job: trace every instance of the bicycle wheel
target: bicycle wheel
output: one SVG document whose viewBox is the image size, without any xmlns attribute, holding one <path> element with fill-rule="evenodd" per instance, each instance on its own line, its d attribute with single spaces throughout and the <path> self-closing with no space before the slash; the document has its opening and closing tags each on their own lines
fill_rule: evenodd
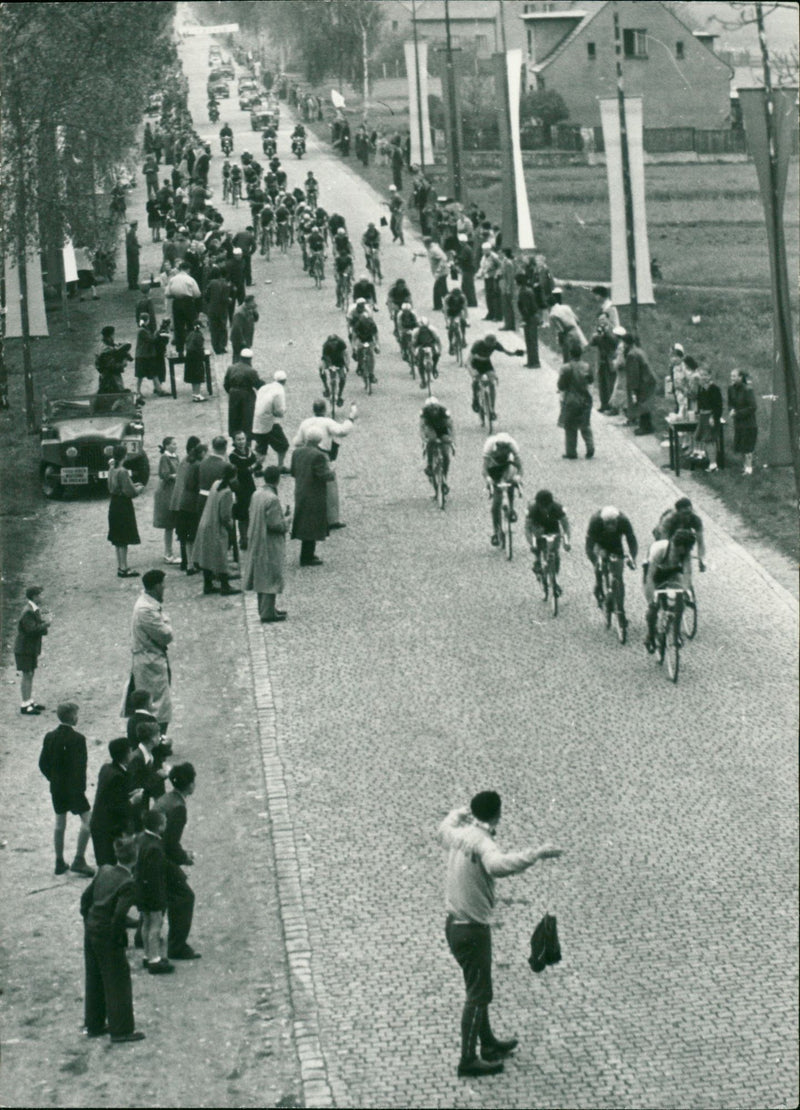
<svg viewBox="0 0 800 1110">
<path fill-rule="evenodd" d="M 547 570 L 546 584 L 546 596 L 549 591 L 549 604 L 553 617 L 556 618 L 558 614 L 558 590 L 554 563 L 551 557 Z"/>
<path fill-rule="evenodd" d="M 371 348 L 367 351 L 363 364 L 365 379 L 365 386 L 368 395 L 372 395 L 374 362 L 374 358 Z"/>
<path fill-rule="evenodd" d="M 617 637 L 620 643 L 623 645 L 627 642 L 627 618 L 625 614 L 624 609 L 620 607 L 614 612 Z"/>
<path fill-rule="evenodd" d="M 665 644 L 667 667 L 667 672 L 674 685 L 678 680 L 680 657 L 680 624 L 671 616 L 665 638 Z"/>
<path fill-rule="evenodd" d="M 504 504 L 504 515 L 506 518 L 506 540 L 505 547 L 507 560 L 511 561 L 513 557 L 513 526 L 511 516 L 510 500 Z"/>
<path fill-rule="evenodd" d="M 688 640 L 692 640 L 695 636 L 697 631 L 697 607 L 696 596 L 692 590 L 689 595 L 684 601 L 681 617 L 681 629 L 683 633 Z"/>
<path fill-rule="evenodd" d="M 605 583 L 603 603 L 606 630 L 610 629 L 614 608 L 614 597 L 613 592 L 608 583 Z"/>
</svg>

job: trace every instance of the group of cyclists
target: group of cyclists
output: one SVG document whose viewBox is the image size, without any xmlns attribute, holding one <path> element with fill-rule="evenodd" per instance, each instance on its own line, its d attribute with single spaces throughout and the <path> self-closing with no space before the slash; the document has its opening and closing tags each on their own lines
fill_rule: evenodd
<svg viewBox="0 0 800 1110">
<path fill-rule="evenodd" d="M 265 173 L 246 150 L 241 156 L 241 167 L 226 160 L 223 166 L 223 195 L 235 205 L 244 187 L 262 256 L 275 241 L 284 252 L 292 242 L 300 246 L 303 267 L 321 286 L 329 251 L 336 290 L 336 307 L 345 312 L 346 338 L 331 332 L 322 345 L 319 370 L 323 393 L 333 407 L 342 407 L 351 360 L 368 393 L 376 382 L 375 360 L 380 351 L 376 285 L 382 282 L 380 230 L 371 221 L 361 237 L 365 268 L 356 280 L 354 247 L 344 217 L 319 206 L 319 184 L 310 170 L 301 188 L 291 190 L 277 154 L 274 128 L 266 128 L 263 137 L 264 152 L 271 158 Z M 483 473 L 490 501 L 491 545 L 502 548 L 506 542 L 502 513 L 516 523 L 523 467 L 519 445 L 509 433 L 495 430 L 498 383 L 492 355 L 522 356 L 522 349 L 507 350 L 493 333 L 474 340 L 467 352 L 468 306 L 456 272 L 441 305 L 449 355 L 469 371 L 472 409 L 490 429 L 483 450 Z M 425 473 L 436 489 L 435 474 L 447 495 L 450 464 L 455 448 L 453 420 L 448 408 L 432 394 L 432 384 L 437 378 L 444 343 L 428 317 L 417 313 L 407 281 L 400 277 L 389 286 L 386 303 L 394 336 L 412 375 L 428 393 L 419 417 Z M 702 523 L 684 498 L 658 522 L 644 571 L 643 586 L 647 604 L 647 650 L 654 651 L 659 590 L 666 584 L 682 588 L 692 597 L 691 558 L 696 548 L 701 571 L 705 569 Z M 594 595 L 600 608 L 607 604 L 608 562 L 612 564 L 619 620 L 625 624 L 623 565 L 636 566 L 638 544 L 629 518 L 613 506 L 604 506 L 590 517 L 584 546 L 595 573 Z M 564 507 L 548 489 L 540 489 L 526 507 L 523 532 L 534 558 L 533 571 L 543 581 L 546 557 L 554 561 L 555 573 L 560 569 L 560 549 L 570 550 L 570 524 Z M 220 141 L 231 139 L 223 126 Z"/>
</svg>

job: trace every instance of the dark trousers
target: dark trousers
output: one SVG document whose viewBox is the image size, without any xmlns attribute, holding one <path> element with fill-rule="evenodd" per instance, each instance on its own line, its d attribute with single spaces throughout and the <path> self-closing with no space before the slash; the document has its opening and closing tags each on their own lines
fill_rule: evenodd
<svg viewBox="0 0 800 1110">
<path fill-rule="evenodd" d="M 315 553 L 316 541 L 303 540 L 301 541 L 300 564 L 303 565 L 309 563 L 314 559 Z"/>
<path fill-rule="evenodd" d="M 178 865 L 173 864 L 168 868 L 167 885 L 167 895 L 168 933 L 167 956 L 177 956 L 186 945 L 192 924 L 195 896 L 187 881 L 185 874 Z"/>
<path fill-rule="evenodd" d="M 249 251 L 244 254 L 244 280 L 246 286 L 252 286 L 253 282 L 252 271 L 252 256 Z"/>
<path fill-rule="evenodd" d="M 138 285 L 140 264 L 139 259 L 139 253 L 126 253 L 126 260 L 127 282 L 129 290 L 138 290 Z"/>
<path fill-rule="evenodd" d="M 403 185 L 402 178 L 402 164 L 398 162 L 397 164 L 393 158 L 392 170 L 393 182 L 398 192 L 402 192 Z"/>
<path fill-rule="evenodd" d="M 474 280 L 474 272 L 471 270 L 462 270 L 461 275 L 461 288 L 467 301 L 468 306 L 473 308 L 477 306 L 477 297 Z"/>
<path fill-rule="evenodd" d="M 607 408 L 613 391 L 616 379 L 616 373 L 611 365 L 606 363 L 601 363 L 598 372 L 598 389 L 600 406 L 601 410 Z"/>
<path fill-rule="evenodd" d="M 492 957 L 491 926 L 474 923 L 460 923 L 453 921 L 452 915 L 448 915 L 445 928 L 445 933 L 449 949 L 463 971 L 467 1001 L 474 1005 L 481 1006 L 488 1005 L 493 999 L 492 978 Z"/>
<path fill-rule="evenodd" d="M 504 328 L 511 330 L 515 330 L 515 318 L 513 298 L 512 294 L 502 293 L 502 298 L 503 320 Z"/>
<path fill-rule="evenodd" d="M 436 312 L 442 310 L 443 300 L 447 293 L 447 274 L 436 278 L 433 287 L 433 307 Z"/>
<path fill-rule="evenodd" d="M 224 354 L 227 347 L 228 339 L 227 320 L 225 316 L 221 316 L 209 316 L 209 331 L 211 344 L 213 352 L 217 355 Z"/>
<path fill-rule="evenodd" d="M 523 328 L 526 347 L 526 365 L 530 368 L 540 368 L 540 363 L 538 341 L 538 318 L 534 317 L 524 322 Z"/>
<path fill-rule="evenodd" d="M 499 293 L 497 279 L 493 278 L 486 278 L 484 284 L 487 313 L 487 318 L 491 320 L 502 320 L 502 307 L 500 303 Z"/>
<path fill-rule="evenodd" d="M 584 441 L 586 450 L 586 457 L 589 458 L 594 455 L 594 442 L 589 420 L 578 424 L 568 424 L 564 426 L 565 436 L 565 453 L 569 458 L 577 458 L 577 446 L 578 434 L 580 433 Z"/>
<path fill-rule="evenodd" d="M 112 1036 L 120 1036 L 134 1032 L 134 1022 L 131 977 L 125 948 L 115 945 L 106 934 L 84 929 L 85 979 L 85 1026 L 90 1033 L 100 1033 L 107 1021 L 109 1032 Z"/>
<path fill-rule="evenodd" d="M 196 307 L 193 297 L 175 297 L 173 303 L 174 345 L 178 355 L 182 357 L 187 333 L 193 328 L 196 316 Z"/>
<path fill-rule="evenodd" d="M 96 864 L 99 867 L 105 864 L 115 865 L 117 861 L 113 846 L 113 837 L 108 833 L 92 830 L 91 836 Z"/>
</svg>

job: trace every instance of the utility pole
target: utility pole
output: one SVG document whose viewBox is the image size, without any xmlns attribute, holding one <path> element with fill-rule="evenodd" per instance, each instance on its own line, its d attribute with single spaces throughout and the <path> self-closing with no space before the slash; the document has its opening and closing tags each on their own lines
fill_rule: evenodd
<svg viewBox="0 0 800 1110">
<path fill-rule="evenodd" d="M 425 137 L 423 133 L 423 109 L 421 99 L 421 83 L 419 61 L 419 55 L 416 12 L 416 0 L 412 0 L 412 24 L 415 64 L 415 75 L 417 95 L 417 107 L 420 153 L 420 170 L 424 174 L 425 166 Z"/>
<path fill-rule="evenodd" d="M 447 105 L 449 124 L 450 147 L 449 154 L 454 199 L 460 203 L 463 199 L 463 180 L 462 175 L 460 123 L 457 106 L 455 76 L 451 35 L 449 0 L 444 0 L 444 5 L 446 36 L 446 67 Z"/>
<path fill-rule="evenodd" d="M 613 21 L 615 49 L 617 93 L 620 129 L 622 171 L 626 229 L 628 275 L 630 290 L 631 330 L 638 334 L 638 305 L 636 253 L 635 249 L 633 203 L 627 130 L 622 62 L 622 47 L 619 20 L 618 0 L 613 1 Z"/>
</svg>

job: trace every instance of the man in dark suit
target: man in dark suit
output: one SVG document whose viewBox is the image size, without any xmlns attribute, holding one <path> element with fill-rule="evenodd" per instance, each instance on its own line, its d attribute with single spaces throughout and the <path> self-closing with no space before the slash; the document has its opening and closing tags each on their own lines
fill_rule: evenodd
<svg viewBox="0 0 800 1110">
<path fill-rule="evenodd" d="M 90 824 L 90 829 L 97 866 L 105 864 L 113 865 L 116 861 L 114 846 L 115 838 L 131 830 L 134 807 L 140 804 L 144 793 L 141 789 L 133 790 L 126 769 L 131 756 L 130 744 L 125 736 L 110 740 L 108 747 L 110 759 L 100 770 Z"/>
<path fill-rule="evenodd" d="M 169 743 L 162 743 L 158 723 L 154 721 L 139 721 L 136 726 L 136 734 L 137 746 L 132 752 L 127 768 L 129 790 L 142 790 L 141 802 L 133 809 L 133 824 L 136 831 L 141 831 L 143 819 L 150 805 L 150 801 L 161 797 L 165 791 L 164 780 L 167 774 L 163 766 L 164 761 L 171 750 Z"/>
<path fill-rule="evenodd" d="M 136 888 L 136 901 L 142 917 L 141 929 L 145 954 L 144 964 L 150 974 L 162 974 L 174 972 L 174 966 L 166 959 L 163 935 L 163 924 L 167 906 L 167 863 L 163 846 L 163 835 L 166 825 L 165 815 L 157 810 L 151 810 L 144 815 L 144 830 L 139 840 L 139 849 L 135 872 Z"/>
<path fill-rule="evenodd" d="M 201 504 L 204 505 L 210 489 L 214 482 L 222 477 L 228 462 L 226 455 L 228 442 L 227 437 L 219 435 L 212 439 L 212 452 L 205 457 L 199 465 L 198 470 Z"/>
<path fill-rule="evenodd" d="M 85 737 L 75 730 L 80 707 L 75 703 L 66 702 L 59 705 L 57 711 L 59 726 L 45 736 L 39 762 L 40 771 L 49 781 L 53 807 L 56 815 L 54 836 L 55 856 L 55 874 L 60 875 L 69 870 L 90 878 L 95 872 L 85 861 L 85 850 L 90 837 L 90 807 L 85 793 L 86 789 L 87 750 Z M 75 857 L 69 869 L 63 854 L 67 816 L 70 812 L 80 816 L 81 826 L 78 835 Z"/>
<path fill-rule="evenodd" d="M 201 957 L 187 942 L 192 923 L 195 897 L 182 868 L 194 864 L 194 854 L 183 847 L 180 840 L 187 821 L 186 799 L 195 791 L 196 774 L 193 765 L 187 762 L 174 766 L 168 775 L 173 788 L 155 803 L 154 809 L 164 814 L 167 821 L 162 841 L 167 862 L 167 898 L 168 930 L 167 957 L 172 960 L 188 960 Z"/>
<path fill-rule="evenodd" d="M 131 838 L 117 838 L 112 849 L 119 862 L 112 865 L 103 865 L 82 895 L 80 909 L 84 921 L 85 993 L 85 1022 L 87 1037 L 98 1037 L 109 1033 L 113 1043 L 138 1041 L 144 1038 L 144 1033 L 135 1031 L 130 970 L 126 954 L 127 936 L 125 925 L 127 914 L 134 901 L 135 889 L 132 871 L 136 857 L 136 844 Z"/>
<path fill-rule="evenodd" d="M 45 707 L 33 701 L 32 692 L 34 673 L 37 667 L 42 645 L 42 637 L 48 633 L 50 620 L 42 611 L 40 606 L 44 589 L 38 585 L 26 588 L 26 606 L 19 621 L 14 644 L 15 665 L 21 676 L 21 700 L 20 713 L 24 715 L 38 715 Z"/>
<path fill-rule="evenodd" d="M 323 562 L 315 554 L 316 542 L 326 539 L 329 531 L 327 513 L 327 482 L 335 479 L 327 455 L 320 449 L 323 433 L 321 429 L 311 428 L 306 432 L 305 446 L 294 449 L 291 462 L 291 473 L 295 480 L 295 507 L 291 537 L 301 541 L 300 566 L 320 566 Z"/>
</svg>

